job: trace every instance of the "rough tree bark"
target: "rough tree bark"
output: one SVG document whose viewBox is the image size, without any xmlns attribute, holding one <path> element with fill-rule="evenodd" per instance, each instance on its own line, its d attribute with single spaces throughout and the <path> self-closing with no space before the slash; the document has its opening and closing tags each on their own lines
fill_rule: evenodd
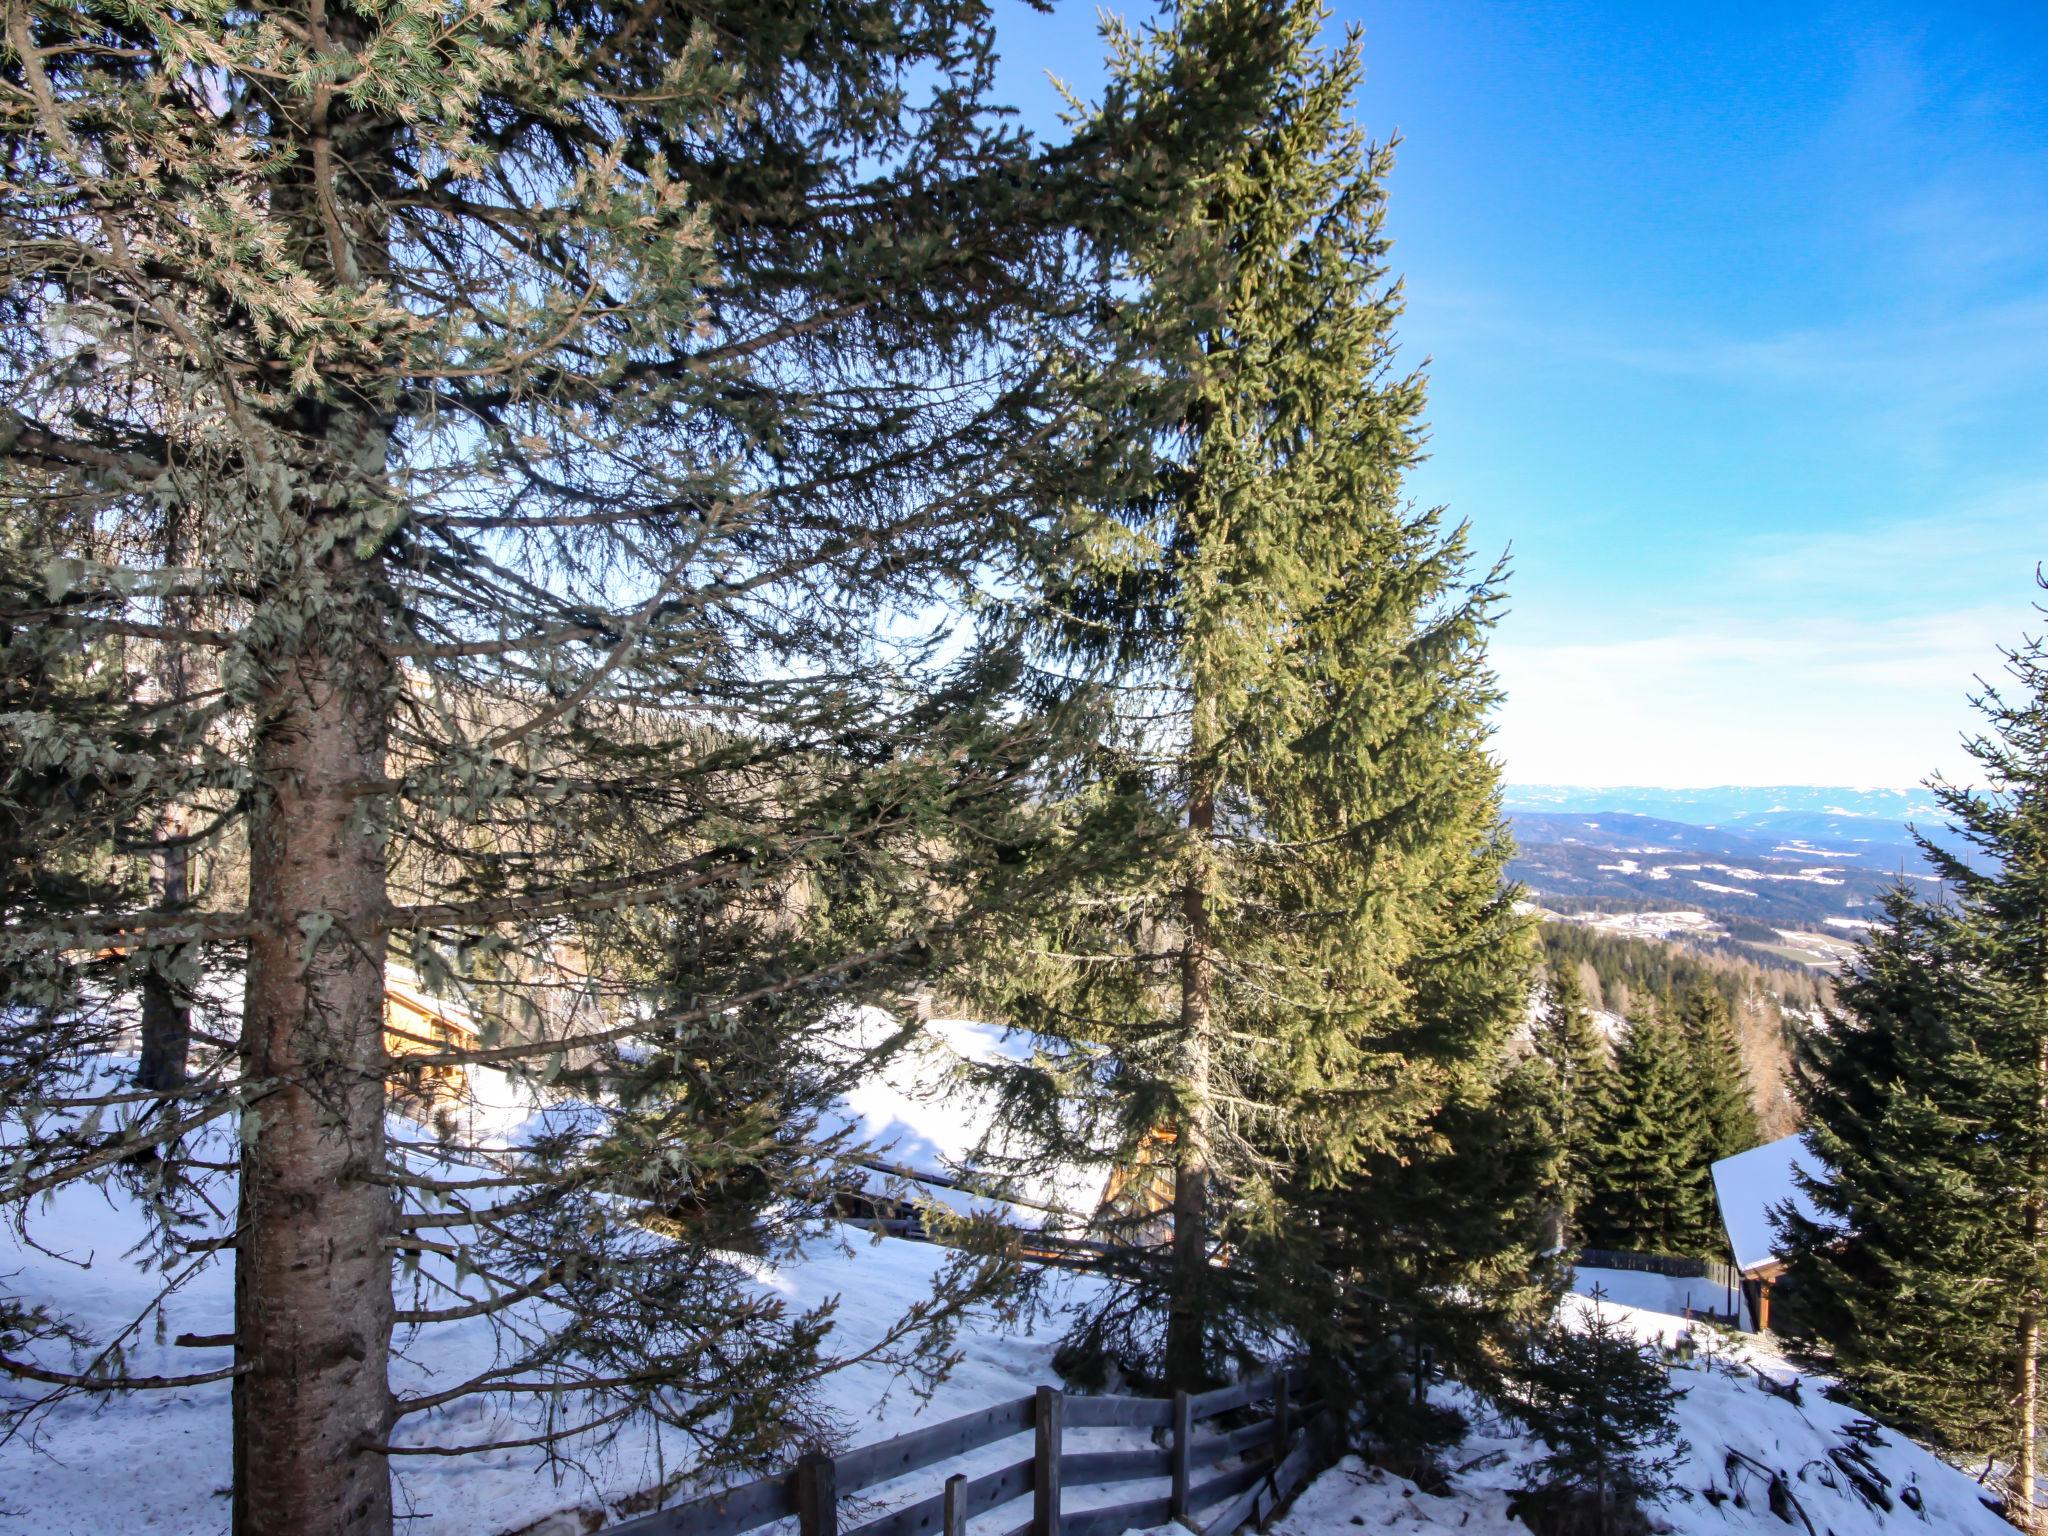
<svg viewBox="0 0 2048 1536">
<path fill-rule="evenodd" d="M 188 958 L 182 949 L 169 949 L 143 975 L 140 991 L 141 1044 L 136 1081 L 141 1089 L 168 1093 L 182 1087 L 186 1081 L 191 1025 L 190 999 L 172 977 Z M 187 829 L 179 808 L 171 805 L 158 821 L 157 836 L 164 845 L 152 860 L 153 907 L 169 914 L 183 909 L 190 900 L 190 850 L 180 841 Z M 155 679 L 166 703 L 182 709 L 191 697 L 184 647 L 168 643 L 160 648 Z M 190 558 L 183 509 L 175 506 L 165 512 L 163 562 L 166 568 L 180 567 Z M 173 627 L 192 620 L 185 604 L 167 600 L 164 621 Z"/>
<path fill-rule="evenodd" d="M 381 352 L 389 340 L 364 334 L 323 383 L 274 419 L 297 486 L 285 513 L 275 631 L 283 639 L 258 713 L 250 833 L 250 907 L 260 926 L 251 944 L 242 1041 L 245 1075 L 287 1084 L 262 1102 L 242 1159 L 236 1278 L 237 1377 L 234 1410 L 235 1536 L 387 1536 L 393 1513 L 386 1445 L 395 1412 L 387 1375 L 394 1308 L 387 1243 L 394 1215 L 385 1175 L 383 988 L 388 914 L 385 829 L 388 722 L 398 683 L 385 642 L 391 606 L 373 548 L 391 522 L 388 481 L 395 361 Z M 292 122 L 302 172 L 275 193 L 305 268 L 340 291 L 388 276 L 387 226 L 394 129 L 322 88 Z M 366 14 L 313 1 L 304 17 L 316 50 L 335 54 L 362 47 L 372 25 Z"/>
<path fill-rule="evenodd" d="M 2048 1033 L 2043 1034 L 2037 1046 L 2036 1062 L 2035 1149 L 2029 1159 L 2029 1185 L 2022 1212 L 2025 1261 L 2030 1269 L 2017 1327 L 2015 1387 L 2019 1417 L 2015 1447 L 2012 1500 L 2014 1521 L 2024 1530 L 2037 1533 L 2045 1528 L 2037 1491 L 2040 1381 L 2041 1311 L 2038 1276 L 2048 1211 L 2044 1211 L 2043 1168 L 2040 1139 L 2048 1130 Z M 2048 977 L 2037 980 L 2037 995 L 2048 995 Z"/>
<path fill-rule="evenodd" d="M 251 947 L 242 1042 L 247 1076 L 288 1083 L 261 1102 L 244 1134 L 236 1266 L 237 1379 L 232 1393 L 236 1536 L 374 1536 L 391 1528 L 388 1462 L 379 1452 L 394 1418 L 387 1371 L 393 1308 L 387 1240 L 392 1218 L 388 1189 L 378 1181 L 384 1158 L 383 962 L 386 885 L 384 846 L 361 788 L 384 777 L 389 664 L 373 642 L 340 642 L 323 626 L 309 626 L 307 643 L 275 679 L 257 747 L 258 784 L 251 826 L 251 908 L 264 919 Z M 333 591 L 372 581 L 338 549 L 322 562 Z"/>
<path fill-rule="evenodd" d="M 186 1079 L 190 1039 L 190 1002 L 168 972 L 184 958 L 180 950 L 170 949 L 143 976 L 140 988 L 140 1019 L 141 1043 L 136 1078 L 138 1088 L 167 1093 L 182 1087 Z M 167 913 L 181 910 L 190 900 L 189 855 L 183 847 L 168 847 L 158 855 L 154 881 L 155 909 Z M 166 817 L 160 828 L 160 836 L 176 837 L 182 824 L 174 817 Z"/>
<path fill-rule="evenodd" d="M 1194 848 L 1183 898 L 1180 1026 L 1183 1039 L 1185 1112 L 1178 1127 L 1173 1198 L 1172 1277 L 1168 1309 L 1165 1362 L 1168 1384 L 1173 1390 L 1196 1391 L 1206 1385 L 1201 1308 L 1207 1265 L 1209 1188 L 1211 1177 L 1211 1090 L 1213 1010 L 1212 900 L 1215 797 L 1209 762 L 1212 703 L 1197 694 L 1190 757 L 1194 765 L 1187 821 Z"/>
</svg>

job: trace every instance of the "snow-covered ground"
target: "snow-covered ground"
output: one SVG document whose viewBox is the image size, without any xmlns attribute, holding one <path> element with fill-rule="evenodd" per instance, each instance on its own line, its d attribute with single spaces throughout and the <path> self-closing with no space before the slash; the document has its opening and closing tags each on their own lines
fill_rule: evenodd
<svg viewBox="0 0 2048 1536">
<path fill-rule="evenodd" d="M 1951 1536 L 2010 1536 L 2012 1528 L 1981 1502 L 1979 1484 L 1900 1435 L 1884 1430 L 1863 1449 L 1886 1483 L 1889 1512 L 1864 1501 L 1831 1458 L 1830 1451 L 1855 1444 L 1848 1429 L 1861 1415 L 1822 1394 L 1823 1380 L 1805 1376 L 1756 1338 L 1697 1329 L 1692 1338 L 1701 1347 L 1690 1362 L 1674 1365 L 1674 1382 L 1686 1390 L 1675 1415 L 1687 1449 L 1677 1470 L 1677 1487 L 1652 1513 L 1671 1536 L 1713 1536 L 1810 1531 L 1815 1536 L 1880 1536 L 1920 1532 Z M 1459 1532 L 1464 1536 L 1526 1536 L 1527 1527 L 1507 1516 L 1511 1494 L 1543 1449 L 1485 1405 L 1453 1387 L 1444 1393 L 1474 1424 L 1465 1442 L 1446 1458 L 1454 1470 L 1447 1493 L 1431 1495 L 1404 1479 L 1349 1457 L 1311 1483 L 1273 1528 L 1277 1536 L 1338 1536 Z M 1679 1287 L 1689 1283 L 1627 1272 L 1580 1270 L 1574 1283 L 1579 1292 L 1599 1288 L 1636 1338 L 1671 1346 L 1686 1330 L 1670 1295 L 1656 1296 L 1657 1287 Z M 1787 1522 L 1771 1512 L 1767 1492 L 1772 1472 L 1783 1474 L 1798 1511 Z M 1759 1379 L 1800 1384 L 1797 1402 L 1764 1390 Z M 1577 1295 L 1567 1301 L 1568 1316 L 1595 1303 Z M 1624 1305 L 1619 1296 L 1663 1305 Z"/>
<path fill-rule="evenodd" d="M 114 1530 L 146 1530 L 161 1536 L 210 1536 L 228 1529 L 228 1385 L 216 1385 L 63 1403 L 0 1448 L 0 1532 L 10 1536 L 92 1536 Z M 410 1457 L 393 1461 L 399 1507 L 413 1536 L 497 1536 L 572 1509 L 557 1529 L 581 1532 L 588 1516 L 615 1514 L 619 1502 L 674 1476 L 689 1460 L 683 1447 L 646 1429 L 631 1431 L 575 1469 L 548 1469 L 534 1450 L 496 1451 L 458 1458 Z M 1037 1382 L 1057 1382 L 1049 1361 L 1065 1322 L 1055 1314 L 1012 1332 L 989 1323 L 963 1336 L 964 1358 L 925 1404 L 878 1364 L 855 1365 L 828 1377 L 823 1396 L 855 1446 L 1028 1393 Z M 16 1293 L 61 1303 L 71 1317 L 106 1333 L 126 1324 L 155 1294 L 155 1284 L 120 1255 L 133 1219 L 94 1189 L 67 1189 L 33 1229 L 54 1256 L 0 1238 L 0 1268 Z M 881 1335 L 931 1284 L 948 1250 L 840 1228 L 806 1247 L 794 1261 L 756 1269 L 754 1283 L 801 1310 L 838 1297 L 832 1353 L 851 1354 Z M 178 1333 L 225 1333 L 231 1325 L 231 1269 L 213 1265 L 166 1301 L 162 1329 L 152 1323 L 128 1354 L 130 1370 L 145 1373 L 203 1370 L 219 1352 L 171 1347 Z M 416 1389 L 424 1378 L 456 1379 L 490 1355 L 488 1328 L 442 1327 L 433 1360 L 401 1362 L 393 1372 L 398 1386 Z M 1086 1276 L 1048 1276 L 1045 1300 L 1057 1309 L 1097 1283 Z M 443 1421 L 432 1426 L 437 1435 L 484 1427 Z M 463 1412 L 483 1416 L 487 1402 L 473 1399 Z"/>
<path fill-rule="evenodd" d="M 36 1411 L 13 1428 L 0 1418 L 0 1536 L 86 1536 L 124 1528 L 178 1536 L 211 1536 L 228 1528 L 229 1386 L 220 1382 L 116 1396 L 73 1394 Z M 232 1252 L 185 1254 L 165 1270 L 148 1256 L 150 1224 L 131 1183 L 118 1179 L 62 1185 L 21 1211 L 0 1211 L 0 1292 L 60 1316 L 92 1343 L 82 1350 L 51 1338 L 16 1350 L 52 1370 L 83 1371 L 99 1347 L 120 1342 L 122 1373 L 132 1376 L 199 1375 L 231 1363 L 226 1348 L 179 1344 L 232 1331 Z M 399 1510 L 413 1536 L 497 1536 L 542 1524 L 546 1536 L 621 1517 L 644 1490 L 675 1484 L 694 1459 L 688 1443 L 651 1425 L 630 1425 L 608 1446 L 568 1445 L 573 1465 L 548 1464 L 537 1448 L 393 1458 Z M 960 1363 L 924 1402 L 881 1360 L 852 1364 L 825 1377 L 817 1400 L 851 1447 L 1026 1394 L 1055 1377 L 1049 1359 L 1067 1323 L 1057 1313 L 1100 1283 L 1059 1270 L 1044 1277 L 1040 1314 L 1013 1328 L 986 1316 L 962 1331 Z M 792 1316 L 835 1302 L 827 1359 L 854 1359 L 885 1338 L 911 1307 L 930 1296 L 950 1251 L 833 1224 L 781 1262 L 731 1255 L 743 1291 L 780 1298 Z M 857 1084 L 827 1119 L 875 1141 L 879 1154 L 934 1173 L 950 1170 L 970 1149 L 987 1106 L 948 1092 L 942 1058 L 1004 1049 L 977 1025 L 934 1027 L 932 1044 Z M 463 1145 L 517 1145 L 602 1111 L 576 1099 L 552 1098 L 498 1072 L 472 1070 L 466 1100 L 441 1115 Z M 493 1318 L 447 1321 L 395 1341 L 393 1388 L 414 1396 L 469 1379 L 501 1360 Z M 488 1396 L 466 1398 L 402 1421 L 393 1438 L 404 1445 L 520 1439 L 507 1404 Z M 203 1193 L 214 1214 L 183 1234 L 188 1242 L 226 1232 L 236 1205 L 232 1176 L 212 1174 Z M 409 1161 L 430 1163 L 440 1154 L 424 1129 L 394 1116 L 390 1133 Z M 217 1163 L 232 1160 L 234 1132 L 216 1124 L 188 1138 L 188 1153 Z M 47 1390 L 0 1377 L 0 1412 L 41 1398 Z M 116 1084 L 132 1073 L 132 1063 L 111 1059 L 100 1069 Z M 961 1196 L 948 1203 L 1001 1209 L 1008 1204 Z M 1057 1180 L 1036 1195 L 1048 1202 L 1068 1192 Z M 1011 1447 L 991 1449 L 992 1466 L 1018 1457 Z M 907 1479 L 889 1501 L 922 1495 Z"/>
<path fill-rule="evenodd" d="M 1856 1536 L 1911 1530 L 1994 1536 L 2010 1529 L 1980 1503 L 1974 1481 L 1889 1431 L 1867 1453 L 1891 1484 L 1892 1512 L 1866 1506 L 1828 1457 L 1858 1416 L 1805 1379 L 1797 1403 L 1762 1390 L 1760 1376 L 1785 1384 L 1799 1373 L 1758 1340 L 1696 1329 L 1700 1353 L 1677 1369 L 1680 1429 L 1688 1445 L 1676 1491 L 1657 1513 L 1675 1536 L 1785 1529 L 1766 1504 L 1767 1468 L 1783 1473 L 1816 1533 Z M 228 1466 L 226 1387 L 217 1386 L 64 1406 L 0 1450 L 0 1533 L 53 1536 L 131 1528 L 187 1536 L 226 1529 Z M 565 1536 L 622 1514 L 622 1501 L 677 1472 L 676 1450 L 645 1434 L 630 1437 L 577 1472 L 550 1474 L 530 1451 L 399 1464 L 396 1474 L 408 1529 L 424 1536 L 491 1536 L 516 1530 Z M 1509 1495 L 1541 1447 L 1455 1387 L 1445 1391 L 1475 1422 L 1467 1441 L 1450 1455 L 1451 1491 L 1436 1496 L 1351 1458 L 1320 1476 L 1276 1525 L 1280 1536 L 1348 1536 L 1354 1531 L 1505 1533 L 1527 1530 L 1507 1517 Z M 1049 1358 L 1063 1325 L 1057 1315 L 1017 1331 L 990 1326 L 965 1335 L 961 1365 L 924 1405 L 875 1366 L 854 1367 L 833 1378 L 827 1392 L 855 1445 L 1025 1394 L 1037 1383 L 1056 1381 Z M 841 1347 L 881 1333 L 909 1301 L 928 1290 L 943 1249 L 852 1232 L 813 1245 L 795 1262 L 759 1270 L 756 1283 L 802 1305 L 838 1295 Z M 18 1249 L 1 1260 L 30 1294 L 60 1286 L 70 1311 L 123 1319 L 143 1296 L 117 1252 L 118 1220 L 98 1192 L 75 1191 L 61 1200 L 102 1202 L 107 1243 L 60 1261 Z M 1681 1315 L 1700 1283 L 1626 1272 L 1580 1270 L 1576 1290 L 1599 1290 L 1639 1338 L 1674 1345 L 1685 1330 Z M 169 1304 L 171 1332 L 224 1327 L 228 1297 L 212 1271 Z M 875 1500 L 873 1511 L 928 1495 L 959 1462 L 899 1482 Z M 1022 1441 L 986 1448 L 966 1470 L 975 1474 L 1018 1458 Z M 1080 1299 L 1094 1281 L 1058 1275 L 1047 1294 L 1055 1306 Z M 1156 1490 L 1132 1483 L 1099 1491 L 1103 1503 L 1144 1497 Z M 132 1363 L 154 1370 L 171 1350 L 144 1342 Z M 1919 1513 L 1899 1499 L 1904 1489 L 1917 1490 Z"/>
<path fill-rule="evenodd" d="M 1705 913 L 1688 909 L 1662 911 L 1609 913 L 1594 912 L 1570 914 L 1565 919 L 1602 931 L 1637 938 L 1664 939 L 1690 938 L 1707 939 L 1725 936 L 1725 927 Z"/>
<path fill-rule="evenodd" d="M 1797 1402 L 1762 1390 L 1761 1379 L 1789 1383 L 1798 1373 L 1763 1342 L 1697 1329 L 1695 1358 L 1680 1367 L 1680 1427 L 1688 1446 L 1677 1491 L 1659 1513 L 1676 1536 L 1785 1529 L 1764 1500 L 1770 1473 L 1782 1473 L 1817 1536 L 1872 1536 L 1904 1529 L 1995 1536 L 2009 1528 L 1981 1504 L 1972 1479 L 1889 1431 L 1867 1451 L 1895 1500 L 1890 1513 L 1865 1504 L 1832 1460 L 1857 1416 L 1806 1380 Z M 34 1416 L 0 1444 L 0 1536 L 85 1536 L 115 1530 L 210 1536 L 228 1526 L 228 1387 L 218 1384 L 108 1398 L 71 1397 Z M 179 1346 L 178 1336 L 227 1333 L 232 1315 L 232 1259 L 217 1254 L 164 1294 L 167 1276 L 136 1264 L 146 1225 L 132 1195 L 77 1183 L 37 1201 L 26 1231 L 0 1222 L 0 1273 L 10 1294 L 59 1310 L 99 1340 L 126 1335 L 126 1370 L 139 1375 L 199 1372 L 226 1363 L 222 1349 Z M 570 1536 L 635 1512 L 634 1495 L 675 1482 L 691 1465 L 687 1447 L 650 1429 L 635 1429 L 569 1467 L 547 1465 L 535 1449 L 394 1460 L 400 1509 L 413 1536 Z M 1437 1497 L 1350 1460 L 1321 1476 L 1279 1523 L 1283 1536 L 1349 1536 L 1353 1530 L 1508 1532 L 1507 1497 L 1539 1450 L 1516 1426 L 1463 1397 L 1473 1432 L 1454 1454 L 1451 1492 Z M 852 1446 L 890 1437 L 1055 1383 L 1050 1359 L 1065 1323 L 1055 1312 L 1014 1327 L 986 1318 L 962 1332 L 958 1367 L 923 1403 L 878 1362 L 853 1365 L 827 1378 L 821 1395 Z M 741 1259 L 749 1286 L 802 1310 L 838 1298 L 830 1355 L 856 1355 L 930 1290 L 947 1250 L 834 1227 L 779 1264 Z M 1575 1279 L 1580 1293 L 1599 1287 L 1639 1338 L 1675 1344 L 1686 1308 L 1725 1305 L 1713 1286 L 1647 1274 L 1584 1270 Z M 869 1132 L 900 1125 L 899 1158 L 952 1160 L 972 1116 L 933 1108 L 921 1090 L 880 1087 L 847 1110 Z M 431 1353 L 400 1354 L 393 1383 L 402 1391 L 469 1378 L 497 1349 L 487 1319 L 438 1326 Z M 1007 1442 L 880 1490 L 863 1515 L 934 1492 L 948 1471 L 984 1472 L 1020 1457 L 1020 1442 Z M 493 1403 L 471 1398 L 399 1437 L 491 1440 Z M 506 1103 L 479 1105 L 478 1114 L 513 1141 L 535 1108 L 507 1083 Z M 1085 1299 L 1097 1281 L 1053 1273 L 1044 1296 L 1053 1309 Z M 1129 1483 L 1076 1497 L 1075 1507 L 1145 1498 L 1159 1489 Z M 81 1368 L 61 1344 L 35 1346 L 50 1367 Z M 1140 1431 L 1094 1431 L 1085 1449 L 1107 1449 Z M 985 1039 L 954 1040 L 961 1050 L 999 1048 Z M 1001 1510 L 976 1526 L 981 1534 L 999 1529 Z M 211 1192 L 231 1212 L 232 1187 Z"/>
<path fill-rule="evenodd" d="M 988 1165 L 978 1153 L 996 1120 L 996 1107 L 988 1093 L 959 1079 L 965 1066 L 1030 1061 L 1034 1045 L 1030 1036 L 972 1020 L 932 1019 L 894 1055 L 864 1072 L 822 1118 L 827 1129 L 846 1128 L 872 1157 L 926 1174 L 950 1177 Z M 935 1185 L 918 1185 L 915 1195 L 959 1209 L 988 1210 L 1018 1227 L 1062 1226 L 1075 1230 L 1096 1212 L 1110 1170 L 1105 1166 L 1069 1165 L 1013 1180 L 1017 1202 L 973 1197 Z M 875 1051 L 901 1028 L 893 1017 L 875 1008 L 853 1009 L 834 1044 L 851 1057 Z M 869 1168 L 863 1175 L 870 1194 L 901 1194 L 902 1185 Z M 1029 1147 L 997 1137 L 989 1150 L 997 1159 L 1029 1153 Z"/>
</svg>

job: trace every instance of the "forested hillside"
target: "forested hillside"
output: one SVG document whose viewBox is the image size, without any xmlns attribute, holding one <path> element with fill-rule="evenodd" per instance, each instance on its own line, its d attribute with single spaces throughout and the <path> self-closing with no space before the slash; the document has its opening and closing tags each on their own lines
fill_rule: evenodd
<svg viewBox="0 0 2048 1536">
<path fill-rule="evenodd" d="M 1817 1025 L 1833 988 L 1827 977 L 1808 968 L 1761 964 L 1728 946 L 1628 937 L 1575 922 L 1545 921 L 1538 931 L 1549 967 L 1571 969 L 1589 1005 L 1607 1015 L 1605 1032 L 1618 1035 L 1627 1020 L 1645 1015 L 1690 993 L 1710 990 L 1724 1001 L 1735 1031 L 1762 1139 L 1770 1140 L 1796 1129 L 1799 1116 L 1788 1089 L 1792 1047 L 1798 1033 Z"/>
</svg>

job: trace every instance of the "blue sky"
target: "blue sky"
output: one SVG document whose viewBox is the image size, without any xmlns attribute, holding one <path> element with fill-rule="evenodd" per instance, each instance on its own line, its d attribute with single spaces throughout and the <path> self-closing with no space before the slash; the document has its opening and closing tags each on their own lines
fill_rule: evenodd
<svg viewBox="0 0 2048 1536">
<path fill-rule="evenodd" d="M 1496 740 L 1511 780 L 1604 784 L 1905 784 L 1971 766 L 1957 746 L 1974 678 L 1998 667 L 1997 647 L 2040 627 L 2030 573 L 2048 554 L 2048 6 L 1520 4 L 1448 0 L 1348 0 L 1333 19 L 1365 26 L 1367 79 L 1356 114 L 1373 137 L 1403 136 L 1388 218 L 1408 296 L 1403 345 L 1430 364 L 1432 451 L 1414 493 L 1469 520 L 1481 552 L 1512 548 L 1516 573 L 1493 655 L 1509 693 Z M 1048 68 L 1086 92 L 1100 79 L 1093 8 L 1067 3 L 1047 18 L 1006 0 L 1004 89 L 1035 127 L 1054 128 Z"/>
</svg>

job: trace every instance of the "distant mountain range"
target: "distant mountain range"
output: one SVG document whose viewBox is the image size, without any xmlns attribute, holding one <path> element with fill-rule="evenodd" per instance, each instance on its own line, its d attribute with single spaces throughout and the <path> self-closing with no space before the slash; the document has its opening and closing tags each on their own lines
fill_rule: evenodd
<svg viewBox="0 0 2048 1536">
<path fill-rule="evenodd" d="M 1881 842 L 1911 848 L 1908 825 L 1935 832 L 1944 823 L 1941 810 L 1926 790 L 1793 786 L 1759 787 L 1734 786 L 1700 789 L 1512 785 L 1505 790 L 1505 805 L 1512 812 L 1629 812 L 1705 828 L 1729 828 L 1781 838 Z"/>
<path fill-rule="evenodd" d="M 1538 906 L 1608 929 L 1647 936 L 1739 944 L 1781 961 L 1832 968 L 1844 958 L 1887 887 L 1900 879 L 1930 891 L 1935 877 L 1907 829 L 1941 831 L 1941 812 L 1926 791 L 1800 786 L 1687 789 L 1515 785 L 1504 796 L 1519 851 L 1509 870 Z"/>
</svg>

